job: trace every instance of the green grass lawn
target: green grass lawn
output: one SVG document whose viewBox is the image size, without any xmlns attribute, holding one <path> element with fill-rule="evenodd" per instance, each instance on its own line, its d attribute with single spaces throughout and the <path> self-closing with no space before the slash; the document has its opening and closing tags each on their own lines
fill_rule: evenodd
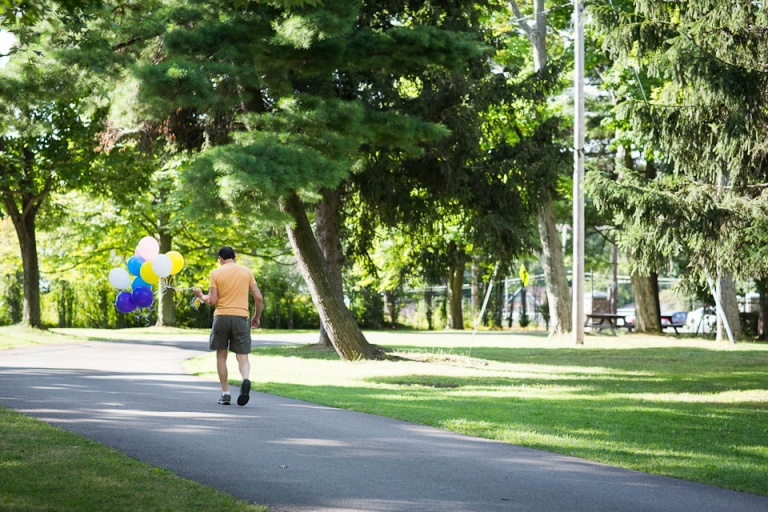
<svg viewBox="0 0 768 512">
<path fill-rule="evenodd" d="M 614 465 L 768 496 L 768 345 L 744 343 L 733 346 L 711 341 L 630 335 L 615 338 L 587 336 L 586 345 L 576 348 L 569 340 L 520 335 L 390 334 L 367 333 L 369 339 L 392 350 L 393 361 L 342 363 L 334 354 L 305 347 L 273 347 L 254 350 L 252 380 L 257 390 L 293 398 L 405 420 L 467 434 L 575 456 Z M 188 371 L 214 379 L 212 355 L 188 362 Z M 229 375 L 239 375 L 233 366 Z"/>
<path fill-rule="evenodd" d="M 247 504 L 223 493 L 128 457 L 114 450 L 61 429 L 0 407 L 0 510 L 25 512 L 29 511 L 96 512 L 130 510 L 153 511 L 175 511 L 266 512 L 266 508 Z"/>
<path fill-rule="evenodd" d="M 580 457 L 655 474 L 661 474 L 768 496 L 768 344 L 741 343 L 734 345 L 688 338 L 656 337 L 635 334 L 618 337 L 587 336 L 585 346 L 576 347 L 567 339 L 551 339 L 535 335 L 480 333 L 475 336 L 459 333 L 367 332 L 368 340 L 391 349 L 389 361 L 343 363 L 334 353 L 301 346 L 273 347 L 254 350 L 251 377 L 256 390 L 405 420 L 468 434 Z M 207 335 L 207 330 L 146 328 L 115 331 L 54 330 L 33 343 L 73 341 L 80 339 L 168 339 Z M 213 354 L 187 362 L 189 372 L 216 380 Z M 259 330 L 255 338 L 313 341 L 317 335 Z M 75 441 L 59 440 L 32 449 L 56 452 Z M 0 486 L 6 481 L 5 471 L 17 466 L 1 451 Z M 229 375 L 239 376 L 233 357 Z M 0 342 L 11 332 L 1 327 Z M 112 456 L 108 450 L 94 459 Z M 34 478 L 39 467 L 25 478 Z"/>
</svg>

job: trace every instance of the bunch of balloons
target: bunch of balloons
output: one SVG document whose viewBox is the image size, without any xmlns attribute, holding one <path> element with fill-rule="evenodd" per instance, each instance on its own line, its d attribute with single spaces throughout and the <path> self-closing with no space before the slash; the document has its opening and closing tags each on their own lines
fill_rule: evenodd
<svg viewBox="0 0 768 512">
<path fill-rule="evenodd" d="M 163 286 L 166 279 L 170 276 L 178 274 L 184 267 L 184 258 L 178 251 L 170 251 L 165 254 L 159 254 L 159 244 L 155 238 L 147 236 L 141 239 L 136 247 L 134 255 L 127 260 L 127 271 L 122 268 L 112 268 L 109 274 L 109 283 L 119 291 L 115 304 L 117 310 L 123 313 L 129 313 L 138 308 L 149 308 L 154 302 L 153 285 Z"/>
</svg>

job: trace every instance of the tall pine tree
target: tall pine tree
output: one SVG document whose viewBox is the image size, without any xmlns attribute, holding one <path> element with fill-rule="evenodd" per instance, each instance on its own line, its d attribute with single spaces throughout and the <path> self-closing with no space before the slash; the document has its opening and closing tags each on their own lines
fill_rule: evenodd
<svg viewBox="0 0 768 512">
<path fill-rule="evenodd" d="M 200 193 L 201 205 L 218 210 L 225 209 L 287 222 L 288 235 L 328 335 L 342 359 L 376 358 L 381 353 L 367 342 L 328 277 L 325 261 L 307 216 L 307 204 L 317 201 L 322 188 L 333 189 L 355 169 L 363 151 L 396 150 L 411 154 L 421 153 L 422 143 L 445 135 L 440 127 L 417 118 L 371 109 L 357 98 L 357 91 L 365 91 L 365 82 L 342 90 L 339 81 L 360 71 L 387 69 L 400 73 L 417 73 L 429 67 L 455 67 L 480 52 L 477 44 L 454 32 L 416 25 L 380 27 L 356 23 L 362 2 L 347 0 L 325 1 L 322 6 L 232 1 L 192 2 L 170 9 L 162 44 L 155 46 L 153 56 L 135 69 L 140 81 L 140 95 L 158 118 L 182 108 L 195 110 L 209 122 L 201 155 L 187 172 L 188 184 Z"/>
<path fill-rule="evenodd" d="M 685 2 L 665 2 L 661 0 L 638 0 L 622 9 L 596 5 L 593 11 L 606 37 L 607 49 L 621 62 L 638 67 L 661 84 L 647 91 L 647 100 L 629 99 L 621 105 L 620 114 L 658 149 L 663 159 L 672 166 L 672 174 L 650 179 L 630 172 L 625 182 L 617 184 L 600 175 L 590 176 L 591 189 L 598 202 L 613 210 L 622 224 L 632 229 L 626 243 L 640 264 L 656 270 L 672 258 L 685 256 L 689 264 L 685 273 L 691 283 L 704 283 L 717 276 L 722 300 L 730 326 L 738 336 L 739 320 L 730 274 L 760 278 L 766 276 L 762 228 L 765 224 L 766 198 L 763 192 L 768 178 L 766 143 L 768 116 L 764 107 L 768 90 L 766 42 L 768 14 L 762 4 L 745 0 Z"/>
</svg>

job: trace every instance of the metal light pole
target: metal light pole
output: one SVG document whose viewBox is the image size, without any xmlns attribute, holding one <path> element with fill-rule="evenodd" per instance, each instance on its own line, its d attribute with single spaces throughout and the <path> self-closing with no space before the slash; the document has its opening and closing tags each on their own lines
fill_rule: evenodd
<svg viewBox="0 0 768 512">
<path fill-rule="evenodd" d="M 584 344 L 584 338 L 584 224 L 584 196 L 583 192 L 584 158 L 584 55 L 584 34 L 582 20 L 582 5 L 581 0 L 574 0 L 574 12 L 573 16 L 575 53 L 574 64 L 574 163 L 573 186 L 573 264 L 572 287 L 572 328 L 573 340 L 575 344 Z"/>
</svg>

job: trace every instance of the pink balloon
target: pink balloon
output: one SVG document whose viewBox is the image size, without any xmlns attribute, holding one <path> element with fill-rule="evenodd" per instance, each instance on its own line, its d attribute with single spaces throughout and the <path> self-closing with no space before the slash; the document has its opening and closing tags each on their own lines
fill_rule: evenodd
<svg viewBox="0 0 768 512">
<path fill-rule="evenodd" d="M 159 244 L 155 238 L 148 236 L 142 238 L 138 244 L 136 248 L 135 254 L 141 257 L 146 261 L 152 261 L 159 253 Z"/>
</svg>

